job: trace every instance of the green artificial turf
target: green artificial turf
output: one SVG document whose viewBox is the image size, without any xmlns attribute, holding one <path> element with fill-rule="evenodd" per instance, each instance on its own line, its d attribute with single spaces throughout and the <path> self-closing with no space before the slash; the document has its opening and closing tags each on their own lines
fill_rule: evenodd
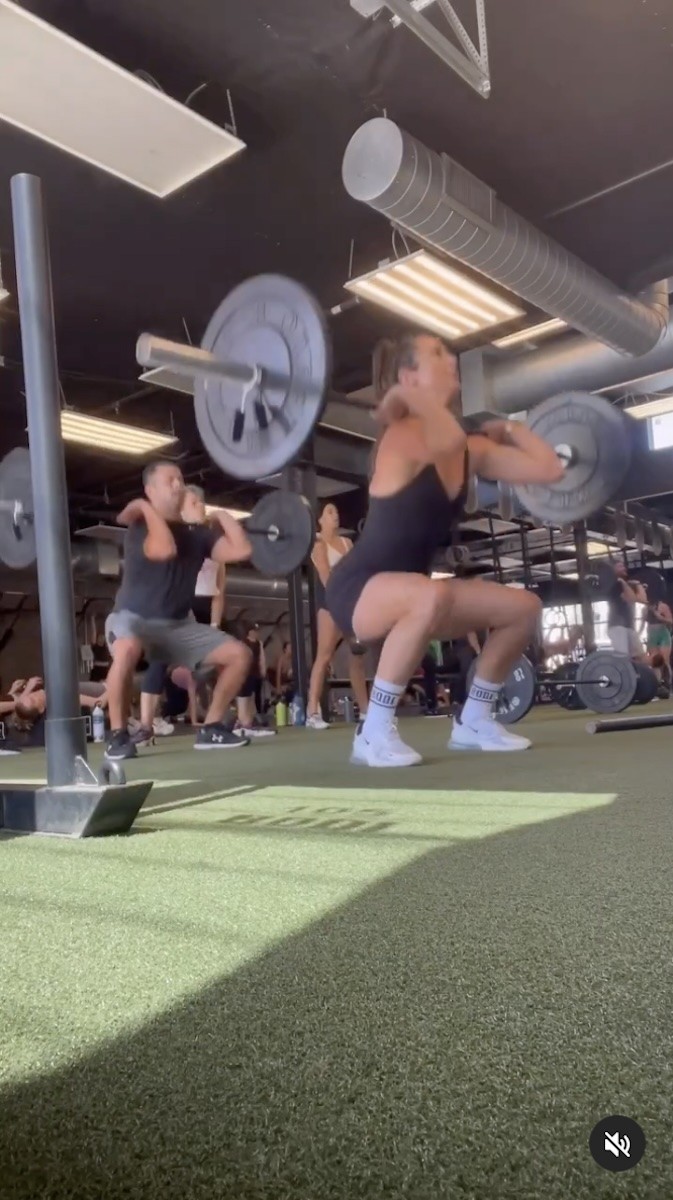
<svg viewBox="0 0 673 1200">
<path fill-rule="evenodd" d="M 129 766 L 129 777 L 158 780 L 130 837 L 83 841 L 0 837 L 1 1052 L 0 1193 L 4 1200 L 140 1200 L 377 1200 L 523 1200 L 627 1197 L 670 1200 L 673 1190 L 671 1041 L 672 811 L 668 730 L 589 738 L 584 716 L 548 710 L 527 723 L 536 749 L 520 756 L 446 754 L 448 722 L 412 720 L 401 729 L 427 756 L 421 768 L 376 772 L 347 766 L 348 730 L 292 730 L 233 754 L 196 754 L 178 737 Z M 612 1112 L 632 1116 L 644 1127 L 649 1147 L 639 1168 L 616 1176 L 595 1166 L 586 1146 L 593 1123 Z M 2 762 L 4 778 L 40 778 L 44 764 L 37 753 Z"/>
</svg>

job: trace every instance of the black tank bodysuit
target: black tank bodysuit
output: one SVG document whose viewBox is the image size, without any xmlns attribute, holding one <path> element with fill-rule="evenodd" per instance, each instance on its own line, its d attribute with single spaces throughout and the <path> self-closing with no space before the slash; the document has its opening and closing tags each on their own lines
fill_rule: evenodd
<svg viewBox="0 0 673 1200">
<path fill-rule="evenodd" d="M 326 606 L 337 626 L 345 634 L 353 636 L 352 621 L 354 611 L 365 584 L 374 576 L 383 572 L 397 572 L 429 574 L 438 548 L 450 541 L 451 532 L 463 514 L 468 485 L 468 455 L 466 450 L 463 482 L 459 493 L 453 500 L 449 497 L 434 465 L 430 463 L 402 490 L 388 497 L 370 497 L 368 512 L 362 532 L 354 547 L 331 572 L 326 589 Z"/>
</svg>

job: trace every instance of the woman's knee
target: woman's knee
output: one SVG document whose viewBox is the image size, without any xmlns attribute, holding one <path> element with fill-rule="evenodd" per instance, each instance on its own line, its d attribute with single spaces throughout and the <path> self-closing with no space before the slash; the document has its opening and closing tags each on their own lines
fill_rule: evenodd
<svg viewBox="0 0 673 1200">
<path fill-rule="evenodd" d="M 417 611 L 424 616 L 428 629 L 433 630 L 442 628 L 450 618 L 454 607 L 456 598 L 453 589 L 446 584 L 429 582 L 427 586 L 419 590 Z"/>
<path fill-rule="evenodd" d="M 542 616 L 543 608 L 543 603 L 539 596 L 532 592 L 524 590 L 520 590 L 517 595 L 517 611 L 518 619 L 525 623 L 532 628 L 537 628 Z"/>
</svg>

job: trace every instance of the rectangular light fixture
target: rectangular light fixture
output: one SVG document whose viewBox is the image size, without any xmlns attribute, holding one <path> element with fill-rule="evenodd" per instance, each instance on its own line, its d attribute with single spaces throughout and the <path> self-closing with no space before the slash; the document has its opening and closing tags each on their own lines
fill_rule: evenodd
<svg viewBox="0 0 673 1200">
<path fill-rule="evenodd" d="M 167 435 L 125 424 L 114 422 L 65 409 L 61 414 L 61 432 L 65 441 L 96 447 L 106 453 L 123 454 L 140 457 L 157 452 L 173 444 L 178 439 L 173 435 Z"/>
<path fill-rule="evenodd" d="M 400 259 L 383 264 L 374 270 L 347 282 L 346 289 L 450 340 L 456 340 L 497 326 L 524 315 L 523 310 L 490 289 L 424 250 L 419 250 Z"/>
<path fill-rule="evenodd" d="M 499 339 L 494 340 L 493 344 L 499 348 L 507 348 L 542 339 L 552 334 L 560 332 L 568 328 L 566 322 L 555 318 L 518 331 Z"/>
<path fill-rule="evenodd" d="M 8 0 L 0 0 L 0 48 L 3 56 L 0 77 L 0 118 L 158 197 L 164 198 L 244 149 L 244 142 L 160 91 Z"/>
<path fill-rule="evenodd" d="M 435 580 L 447 579 L 455 577 L 454 573 L 450 572 L 436 571 L 431 572 L 431 578 Z"/>
<path fill-rule="evenodd" d="M 667 415 L 673 412 L 673 396 L 662 396 L 656 399 L 646 401 L 640 404 L 636 404 L 623 409 L 624 412 L 630 417 L 638 420 Z"/>
</svg>

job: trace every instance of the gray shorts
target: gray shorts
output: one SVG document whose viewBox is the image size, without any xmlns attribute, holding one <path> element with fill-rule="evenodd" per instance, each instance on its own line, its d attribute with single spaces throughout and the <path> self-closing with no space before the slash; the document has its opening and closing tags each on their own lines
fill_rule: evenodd
<svg viewBox="0 0 673 1200">
<path fill-rule="evenodd" d="M 205 625 L 197 623 L 192 615 L 182 620 L 148 619 L 128 610 L 112 611 L 106 620 L 105 633 L 108 646 L 111 650 L 115 641 L 120 638 L 137 638 L 142 644 L 144 652 L 148 660 L 194 669 L 205 660 L 208 655 L 225 643 L 237 640 L 230 635 Z"/>
<path fill-rule="evenodd" d="M 624 655 L 633 658 L 643 657 L 644 651 L 642 643 L 635 630 L 627 627 L 619 626 L 610 626 L 608 629 L 608 634 L 614 653 Z"/>
</svg>

